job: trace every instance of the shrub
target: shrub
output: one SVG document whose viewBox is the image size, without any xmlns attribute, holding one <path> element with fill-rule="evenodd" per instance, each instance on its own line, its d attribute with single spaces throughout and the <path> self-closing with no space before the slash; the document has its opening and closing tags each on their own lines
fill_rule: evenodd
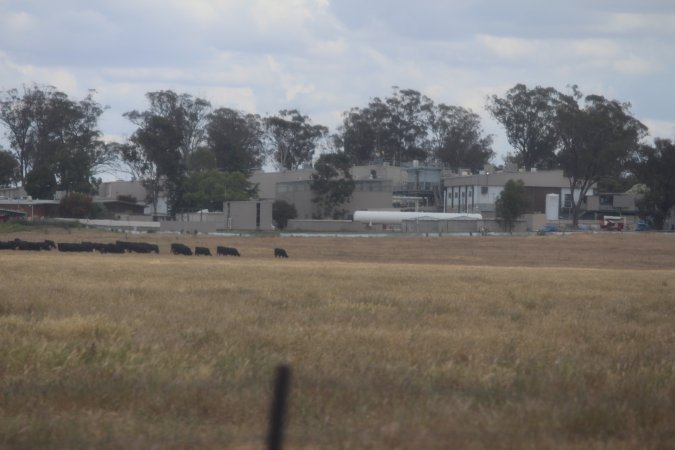
<svg viewBox="0 0 675 450">
<path fill-rule="evenodd" d="M 91 197 L 85 194 L 79 193 L 70 193 L 62 199 L 59 205 L 59 212 L 62 217 L 75 218 L 91 218 L 95 210 L 95 206 Z"/>
</svg>

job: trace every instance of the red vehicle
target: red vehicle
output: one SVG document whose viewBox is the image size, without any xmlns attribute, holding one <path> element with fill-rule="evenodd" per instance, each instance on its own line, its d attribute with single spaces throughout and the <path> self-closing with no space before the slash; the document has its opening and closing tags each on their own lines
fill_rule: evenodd
<svg viewBox="0 0 675 450">
<path fill-rule="evenodd" d="M 622 231 L 625 227 L 625 218 L 621 216 L 604 216 L 601 223 L 601 229 L 609 231 Z"/>
</svg>

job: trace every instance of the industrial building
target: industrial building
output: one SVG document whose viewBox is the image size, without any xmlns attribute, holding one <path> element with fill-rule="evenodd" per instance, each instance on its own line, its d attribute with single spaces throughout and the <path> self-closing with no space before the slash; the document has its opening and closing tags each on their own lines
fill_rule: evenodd
<svg viewBox="0 0 675 450">
<path fill-rule="evenodd" d="M 485 170 L 478 174 L 456 173 L 445 172 L 443 176 L 444 194 L 444 212 L 480 213 L 487 217 L 494 217 L 495 211 L 495 203 L 508 180 L 519 180 L 523 181 L 529 202 L 528 213 L 544 213 L 546 209 L 546 195 L 551 194 L 557 194 L 559 199 L 559 209 L 563 211 L 572 207 L 572 196 L 569 179 L 565 177 L 562 170 L 539 171 L 534 169 L 530 171 L 519 170 L 509 171 L 496 171 L 488 165 Z M 588 194 L 595 194 L 596 189 L 594 185 Z M 578 189 L 575 193 L 575 201 L 579 198 Z"/>
</svg>

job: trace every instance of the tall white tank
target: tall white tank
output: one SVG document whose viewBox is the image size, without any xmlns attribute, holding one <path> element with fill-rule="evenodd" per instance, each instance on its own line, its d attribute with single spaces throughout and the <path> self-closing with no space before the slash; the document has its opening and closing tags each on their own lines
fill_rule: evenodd
<svg viewBox="0 0 675 450">
<path fill-rule="evenodd" d="M 546 205 L 545 212 L 547 221 L 559 221 L 559 194 L 546 194 Z"/>
</svg>

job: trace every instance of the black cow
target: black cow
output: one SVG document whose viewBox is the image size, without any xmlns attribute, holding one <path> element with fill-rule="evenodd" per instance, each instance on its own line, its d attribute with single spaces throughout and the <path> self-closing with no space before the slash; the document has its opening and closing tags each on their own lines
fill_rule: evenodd
<svg viewBox="0 0 675 450">
<path fill-rule="evenodd" d="M 100 253 L 106 253 L 106 246 L 107 244 L 91 242 L 83 241 L 82 244 L 87 247 L 92 249 L 92 251 L 96 251 Z"/>
<path fill-rule="evenodd" d="M 217 249 L 217 255 L 230 256 L 235 256 L 239 257 L 241 255 L 240 254 L 236 248 L 220 246 L 218 246 Z"/>
<path fill-rule="evenodd" d="M 116 241 L 116 244 L 123 247 L 127 251 L 131 253 L 150 253 L 152 252 L 159 253 L 159 249 L 158 245 L 140 242 L 132 242 Z"/>
<path fill-rule="evenodd" d="M 172 243 L 171 246 L 171 253 L 175 255 L 180 254 L 180 255 L 191 256 L 192 252 L 190 248 L 183 244 L 179 243 Z"/>
<path fill-rule="evenodd" d="M 84 243 L 57 243 L 57 247 L 60 252 L 93 252 L 93 248 L 90 244 Z"/>
<path fill-rule="evenodd" d="M 274 257 L 277 258 L 288 258 L 288 255 L 285 249 L 281 248 L 274 248 Z"/>
<path fill-rule="evenodd" d="M 125 249 L 121 246 L 117 244 L 113 243 L 107 243 L 109 244 L 104 244 L 104 253 L 122 254 L 125 253 Z"/>
<path fill-rule="evenodd" d="M 196 246 L 195 249 L 195 255 L 198 256 L 212 256 L 209 248 L 205 247 Z"/>
<path fill-rule="evenodd" d="M 19 239 L 15 239 L 15 247 L 17 250 L 30 251 L 39 251 L 43 249 L 43 248 L 49 250 L 49 247 L 43 242 L 32 242 L 24 241 Z"/>
<path fill-rule="evenodd" d="M 52 240 L 46 240 L 44 241 L 49 247 L 50 248 L 56 248 L 56 245 L 54 241 Z"/>
<path fill-rule="evenodd" d="M 0 241 L 0 250 L 15 250 L 16 246 L 16 242 L 14 241 L 8 241 L 6 242 Z"/>
</svg>

